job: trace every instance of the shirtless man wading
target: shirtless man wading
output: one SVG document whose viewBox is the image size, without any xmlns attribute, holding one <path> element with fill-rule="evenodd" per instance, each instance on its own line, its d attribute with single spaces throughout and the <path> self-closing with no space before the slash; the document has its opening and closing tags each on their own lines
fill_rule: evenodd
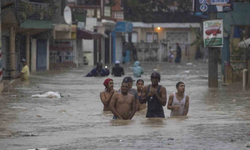
<svg viewBox="0 0 250 150">
<path fill-rule="evenodd" d="M 136 111 L 136 106 L 135 99 L 133 95 L 128 93 L 129 88 L 129 84 L 126 82 L 122 82 L 121 89 L 121 93 L 115 93 L 111 99 L 109 106 L 110 109 L 114 115 L 114 119 L 131 120 L 134 115 Z"/>
<path fill-rule="evenodd" d="M 107 78 L 103 83 L 103 84 L 105 87 L 105 91 L 101 92 L 100 94 L 100 98 L 104 106 L 103 109 L 103 111 L 110 111 L 109 106 L 109 105 L 111 98 L 116 91 L 116 90 L 113 89 L 114 85 L 113 79 Z"/>
</svg>

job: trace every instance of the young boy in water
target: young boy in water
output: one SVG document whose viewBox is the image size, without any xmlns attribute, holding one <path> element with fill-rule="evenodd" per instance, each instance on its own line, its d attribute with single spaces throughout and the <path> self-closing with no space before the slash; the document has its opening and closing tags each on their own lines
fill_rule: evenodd
<svg viewBox="0 0 250 150">
<path fill-rule="evenodd" d="M 185 84 L 182 82 L 178 82 L 176 85 L 177 93 L 174 93 L 169 96 L 168 106 L 167 107 L 167 108 L 172 111 L 171 112 L 170 116 L 186 116 L 188 114 L 189 106 L 189 96 L 185 94 Z"/>
<path fill-rule="evenodd" d="M 133 95 L 128 93 L 129 88 L 129 84 L 128 83 L 123 81 L 121 87 L 121 93 L 115 93 L 111 99 L 109 106 L 110 109 L 114 115 L 113 119 L 129 120 L 132 119 L 136 111 L 136 106 L 135 99 Z"/>
</svg>

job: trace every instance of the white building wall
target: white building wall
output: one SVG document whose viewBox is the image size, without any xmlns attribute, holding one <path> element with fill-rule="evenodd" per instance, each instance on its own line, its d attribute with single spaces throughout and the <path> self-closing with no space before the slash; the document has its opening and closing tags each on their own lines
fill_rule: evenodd
<svg viewBox="0 0 250 150">
<path fill-rule="evenodd" d="M 86 55 L 86 59 L 87 58 L 89 62 L 88 65 L 89 65 L 93 66 L 94 64 L 94 40 L 83 40 L 83 52 L 85 57 Z M 86 18 L 86 24 L 85 29 L 92 31 L 94 31 L 94 26 L 98 25 L 97 24 L 97 18 Z"/>
<path fill-rule="evenodd" d="M 114 61 L 119 60 L 121 63 L 122 61 L 122 38 L 121 34 L 120 37 L 118 33 L 117 32 L 116 39 L 116 60 Z"/>
</svg>

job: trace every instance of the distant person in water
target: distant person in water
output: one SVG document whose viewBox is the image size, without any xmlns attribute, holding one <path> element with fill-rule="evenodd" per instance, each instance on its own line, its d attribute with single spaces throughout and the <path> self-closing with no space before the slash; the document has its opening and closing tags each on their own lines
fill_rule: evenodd
<svg viewBox="0 0 250 150">
<path fill-rule="evenodd" d="M 124 71 L 123 67 L 120 66 L 120 61 L 116 61 L 115 64 L 115 65 L 112 69 L 112 70 L 111 74 L 115 76 L 116 77 L 122 77 L 120 76 L 124 75 Z"/>
<path fill-rule="evenodd" d="M 107 78 L 103 83 L 103 84 L 105 87 L 105 91 L 101 92 L 100 94 L 100 98 L 104 106 L 103 109 L 103 111 L 110 111 L 109 106 L 110 101 L 112 97 L 114 94 L 115 92 L 116 94 L 116 90 L 113 89 L 114 85 L 113 79 Z"/>
<path fill-rule="evenodd" d="M 131 68 L 133 72 L 134 77 L 141 77 L 141 76 L 144 72 L 143 68 L 140 66 L 140 62 L 139 61 L 135 61 L 133 68 L 132 66 Z"/>
<path fill-rule="evenodd" d="M 107 76 L 111 73 L 110 72 L 107 68 L 103 69 L 103 65 L 100 61 L 99 64 L 98 62 L 96 68 L 92 69 L 92 71 L 88 73 L 85 77 L 92 77 L 103 76 Z"/>
<path fill-rule="evenodd" d="M 188 114 L 189 108 L 189 96 L 185 94 L 185 84 L 182 82 L 178 82 L 176 85 L 177 93 L 174 93 L 169 96 L 169 99 L 167 107 L 171 112 L 170 116 L 186 116 Z"/>
<path fill-rule="evenodd" d="M 140 103 L 144 103 L 147 102 L 147 112 L 146 117 L 149 118 L 165 118 L 163 106 L 167 105 L 166 104 L 167 99 L 167 95 L 166 88 L 160 85 L 159 84 L 161 77 L 159 73 L 157 72 L 153 72 L 150 77 L 151 77 L 151 83 L 153 84 L 144 87 L 143 90 L 141 99 Z"/>
<path fill-rule="evenodd" d="M 142 92 L 144 85 L 144 81 L 142 79 L 138 79 L 136 83 L 138 96 L 139 96 L 139 101 L 141 101 Z M 142 110 L 146 108 L 146 103 L 141 103 L 143 104 L 139 103 L 139 110 Z"/>
<path fill-rule="evenodd" d="M 123 81 L 121 87 L 121 93 L 115 93 L 112 97 L 109 106 L 110 109 L 114 115 L 113 119 L 129 120 L 132 119 L 136 111 L 136 106 L 135 99 L 133 95 L 128 93 L 129 87 L 129 83 Z"/>
</svg>

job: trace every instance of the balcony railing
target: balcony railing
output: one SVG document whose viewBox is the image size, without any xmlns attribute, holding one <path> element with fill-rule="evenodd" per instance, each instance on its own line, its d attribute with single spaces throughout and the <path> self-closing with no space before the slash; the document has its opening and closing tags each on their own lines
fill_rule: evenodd
<svg viewBox="0 0 250 150">
<path fill-rule="evenodd" d="M 55 15 L 58 8 L 57 6 L 53 6 L 52 4 L 48 3 L 41 3 L 29 2 L 21 0 L 22 1 L 18 0 L 17 2 L 16 0 L 16 11 L 19 18 L 23 21 L 27 19 L 36 20 L 52 20 L 54 15 Z"/>
</svg>

